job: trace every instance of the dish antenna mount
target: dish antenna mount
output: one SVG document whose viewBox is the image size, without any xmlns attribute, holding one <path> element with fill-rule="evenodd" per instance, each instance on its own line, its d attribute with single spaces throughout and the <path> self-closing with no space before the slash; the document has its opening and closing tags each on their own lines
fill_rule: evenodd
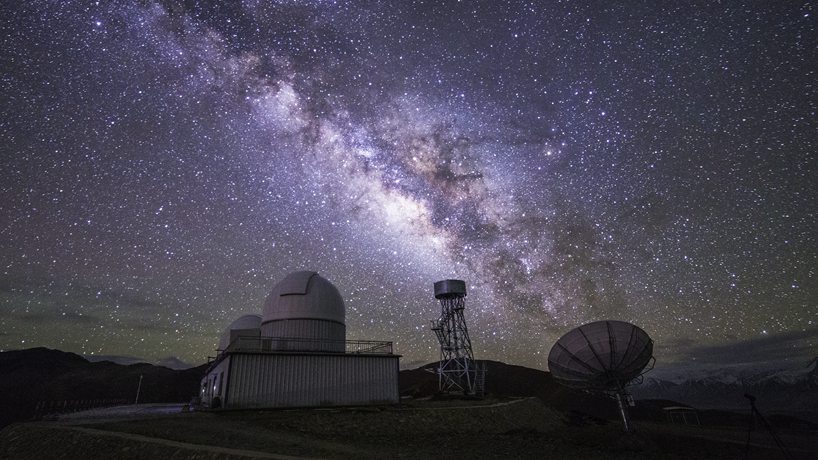
<svg viewBox="0 0 818 460">
<path fill-rule="evenodd" d="M 431 329 L 435 332 L 440 345 L 440 358 L 439 367 L 435 370 L 439 378 L 439 391 L 448 393 L 453 392 L 461 392 L 466 395 L 482 397 L 484 392 L 485 372 L 485 367 L 479 365 L 475 362 L 467 327 L 463 312 L 465 308 L 466 286 L 465 281 L 451 279 L 434 282 L 434 294 L 441 306 L 441 313 L 439 319 L 431 321 L 432 325 Z"/>
<path fill-rule="evenodd" d="M 610 320 L 589 323 L 573 329 L 560 338 L 551 349 L 548 359 L 549 369 L 555 380 L 565 386 L 606 394 L 617 400 L 625 431 L 631 431 L 626 407 L 633 402 L 626 390 L 628 386 L 641 383 L 645 368 L 649 365 L 648 371 L 654 367 L 653 342 L 645 331 L 630 323 Z"/>
</svg>

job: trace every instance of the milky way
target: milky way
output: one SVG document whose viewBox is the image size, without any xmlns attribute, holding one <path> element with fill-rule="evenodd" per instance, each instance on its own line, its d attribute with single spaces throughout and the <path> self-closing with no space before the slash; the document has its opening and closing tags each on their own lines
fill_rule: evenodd
<svg viewBox="0 0 818 460">
<path fill-rule="evenodd" d="M 453 277 L 468 280 L 467 316 L 476 356 L 543 368 L 552 343 L 571 328 L 591 320 L 616 319 L 637 323 L 654 338 L 659 362 L 684 362 L 713 347 L 758 346 L 758 360 L 815 356 L 818 343 L 818 246 L 816 242 L 816 149 L 818 145 L 818 35 L 812 2 L 688 3 L 670 7 L 648 2 L 404 2 L 244 1 L 225 7 L 219 1 L 115 2 L 34 1 L 1 6 L 0 83 L 0 349 L 49 346 L 82 354 L 129 355 L 155 359 L 171 355 L 196 363 L 213 354 L 220 329 L 243 313 L 259 313 L 267 291 L 289 271 L 313 269 L 335 283 L 346 299 L 348 338 L 394 340 L 406 366 L 436 359 L 436 344 L 428 323 L 439 311 L 431 292 L 434 280 Z"/>
</svg>

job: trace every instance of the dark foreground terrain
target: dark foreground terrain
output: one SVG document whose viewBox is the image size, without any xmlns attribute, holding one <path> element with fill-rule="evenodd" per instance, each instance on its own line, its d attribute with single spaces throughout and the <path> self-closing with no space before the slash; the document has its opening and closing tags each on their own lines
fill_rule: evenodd
<svg viewBox="0 0 818 460">
<path fill-rule="evenodd" d="M 506 400 L 466 401 L 414 401 L 400 406 L 347 408 L 183 413 L 138 419 L 118 419 L 78 418 L 59 421 L 13 424 L 0 432 L 0 458 L 29 459 L 57 458 L 74 459 L 114 458 L 133 459 L 183 458 L 215 459 L 264 458 L 517 458 L 745 458 L 746 427 L 694 427 L 647 421 L 637 422 L 637 433 L 624 436 L 618 423 L 591 417 L 572 417 L 549 408 L 536 398 Z M 790 430 L 779 433 L 789 449 L 791 458 L 818 458 L 818 432 Z M 786 458 L 764 431 L 752 432 L 748 459 Z"/>
<path fill-rule="evenodd" d="M 491 361 L 484 362 L 488 370 L 486 401 L 440 400 L 437 395 L 437 377 L 424 368 L 400 371 L 400 389 L 405 401 L 400 406 L 250 411 L 182 412 L 183 403 L 196 393 L 205 367 L 177 371 L 147 364 L 124 366 L 112 363 L 91 363 L 76 355 L 55 350 L 35 349 L 0 353 L 0 428 L 9 423 L 0 433 L 0 459 L 64 459 L 269 458 L 661 458 L 818 458 L 818 424 L 776 412 L 761 399 L 758 404 L 789 449 L 790 457 L 784 455 L 760 424 L 751 434 L 749 452 L 745 452 L 749 422 L 748 412 L 697 411 L 702 427 L 667 424 L 664 408 L 680 403 L 661 399 L 639 401 L 631 412 L 638 431 L 630 436 L 622 433 L 615 404 L 611 399 L 562 387 L 547 372 Z M 109 400 L 132 401 L 141 375 L 143 379 L 139 401 L 146 404 L 104 409 Z"/>
</svg>

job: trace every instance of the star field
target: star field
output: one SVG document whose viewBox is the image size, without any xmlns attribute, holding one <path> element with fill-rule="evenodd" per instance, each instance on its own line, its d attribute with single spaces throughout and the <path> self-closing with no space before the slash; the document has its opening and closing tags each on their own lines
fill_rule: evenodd
<svg viewBox="0 0 818 460">
<path fill-rule="evenodd" d="M 818 12 L 813 2 L 693 2 L 668 6 L 653 2 L 249 1 L 219 1 L 15 2 L 0 7 L 0 350 L 46 346 L 84 354 L 131 355 L 154 359 L 174 355 L 195 363 L 213 355 L 220 330 L 241 314 L 258 313 L 270 288 L 292 270 L 316 270 L 336 285 L 346 300 L 348 338 L 393 340 L 405 366 L 437 359 L 436 342 L 428 323 L 439 314 L 431 283 L 447 277 L 468 280 L 467 319 L 477 357 L 543 368 L 552 343 L 571 328 L 592 320 L 617 319 L 636 323 L 654 338 L 659 363 L 685 362 L 703 348 L 758 345 L 758 359 L 806 359 L 818 355 L 818 245 L 816 239 L 818 119 Z"/>
</svg>

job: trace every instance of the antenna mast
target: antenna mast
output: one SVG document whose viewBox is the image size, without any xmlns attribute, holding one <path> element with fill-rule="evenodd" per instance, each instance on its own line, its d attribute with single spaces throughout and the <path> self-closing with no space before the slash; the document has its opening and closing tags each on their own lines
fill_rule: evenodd
<svg viewBox="0 0 818 460">
<path fill-rule="evenodd" d="M 435 333 L 440 344 L 440 361 L 436 372 L 439 378 L 439 392 L 461 392 L 466 395 L 482 397 L 484 392 L 485 368 L 475 362 L 467 327 L 463 313 L 465 308 L 466 286 L 465 281 L 449 279 L 434 283 L 434 297 L 439 300 L 441 307 L 441 316 L 436 320 L 432 320 L 432 329 Z"/>
</svg>

